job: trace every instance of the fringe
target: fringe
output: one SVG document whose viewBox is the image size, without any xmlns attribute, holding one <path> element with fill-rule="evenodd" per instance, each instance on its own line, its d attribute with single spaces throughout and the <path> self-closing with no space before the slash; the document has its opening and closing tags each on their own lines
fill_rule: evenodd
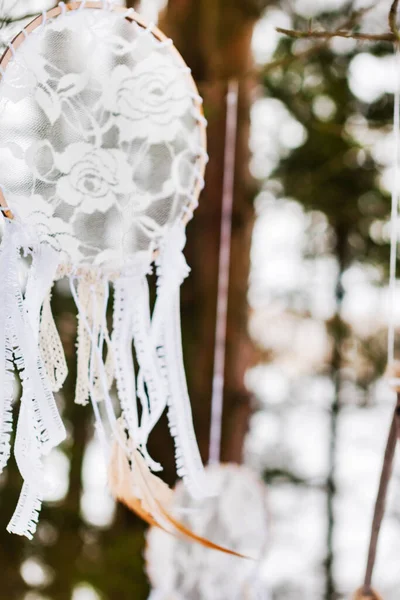
<svg viewBox="0 0 400 600">
<path fill-rule="evenodd" d="M 0 473 L 4 470 L 8 462 L 11 452 L 11 436 L 13 428 L 13 413 L 12 406 L 13 398 L 14 370 L 12 360 L 12 350 L 7 332 L 7 323 L 6 326 L 6 334 L 4 338 L 4 345 L 0 342 L 4 351 L 4 364 L 1 370 L 2 374 L 1 390 L 0 391 L 1 395 L 0 434 Z"/>
<path fill-rule="evenodd" d="M 7 527 L 7 532 L 26 537 L 30 540 L 32 540 L 36 530 L 42 503 L 42 497 L 39 492 L 33 489 L 24 482 L 17 507 L 11 520 Z"/>
<path fill-rule="evenodd" d="M 13 398 L 13 379 L 12 346 L 10 341 L 9 318 L 6 308 L 7 295 L 4 283 L 0 290 L 1 303 L 0 316 L 0 388 L 0 473 L 4 470 L 10 457 L 11 449 L 11 436 L 13 424 L 12 402 Z M 4 282 L 4 274 L 7 272 L 8 266 L 9 253 L 3 247 L 0 257 L 0 276 Z"/>
<path fill-rule="evenodd" d="M 164 356 L 165 372 L 169 387 L 168 404 L 168 419 L 170 431 L 175 443 L 175 457 L 177 473 L 183 480 L 190 493 L 194 498 L 199 499 L 212 495 L 207 482 L 203 465 L 196 439 L 189 396 L 187 386 L 183 360 L 181 336 L 179 291 L 176 296 L 170 317 L 166 319 L 164 327 Z"/>
<path fill-rule="evenodd" d="M 13 262 L 13 268 L 9 270 L 10 275 L 9 288 L 12 296 L 10 310 L 13 314 L 14 352 L 16 366 L 20 372 L 25 396 L 31 399 L 35 418 L 35 425 L 40 434 L 40 439 L 42 446 L 42 453 L 45 454 L 58 445 L 65 439 L 66 433 L 48 380 L 46 371 L 39 350 L 39 339 L 40 313 L 46 293 L 53 281 L 58 265 L 58 253 L 48 246 L 42 245 L 35 247 L 32 253 L 33 260 L 28 279 L 25 298 L 23 298 L 18 279 L 17 268 L 17 262 Z"/>
<path fill-rule="evenodd" d="M 34 425 L 34 416 L 25 396 L 22 397 L 14 452 L 19 470 L 24 480 L 23 487 L 13 516 L 6 529 L 11 533 L 27 537 L 31 540 L 35 532 L 41 508 L 42 496 L 42 492 L 44 484 L 43 471 L 41 461 L 41 454 L 40 443 Z"/>
<path fill-rule="evenodd" d="M 78 299 L 78 348 L 77 352 L 78 364 L 75 403 L 86 406 L 91 398 L 98 402 L 104 400 L 104 393 L 100 379 L 100 370 L 105 367 L 97 352 L 93 352 L 92 344 L 94 339 L 102 355 L 104 342 L 107 343 L 109 355 L 112 353 L 111 342 L 108 333 L 106 319 L 108 284 L 105 280 L 100 279 L 93 281 L 81 277 L 78 281 L 77 293 Z M 107 368 L 108 389 L 111 388 L 113 376 L 109 361 Z"/>
<path fill-rule="evenodd" d="M 108 283 L 105 279 L 91 282 L 87 279 L 79 279 L 77 289 L 75 285 L 75 278 L 70 276 L 70 287 L 78 312 L 79 327 L 78 332 L 78 375 L 80 372 L 80 379 L 77 385 L 77 393 L 84 388 L 86 398 L 91 402 L 96 422 L 96 426 L 105 456 L 108 460 L 109 447 L 102 417 L 98 404 L 98 400 L 104 400 L 105 407 L 111 428 L 114 429 L 116 420 L 112 403 L 109 392 L 113 377 L 113 372 L 109 380 L 103 359 L 103 353 L 104 339 L 109 345 L 109 352 L 111 348 L 111 342 L 107 333 L 106 315 L 108 299 Z"/>
<path fill-rule="evenodd" d="M 193 497 L 202 498 L 209 495 L 203 466 L 196 441 L 183 361 L 180 319 L 180 306 L 179 295 L 180 287 L 189 270 L 182 251 L 185 244 L 184 226 L 180 223 L 168 232 L 156 262 L 158 281 L 156 304 L 151 318 L 147 275 L 151 259 L 149 254 L 139 259 L 115 282 L 115 291 L 112 340 L 106 365 L 103 359 L 103 347 L 108 338 L 106 315 L 108 296 L 108 283 L 105 279 L 93 282 L 86 279 L 79 279 L 77 292 L 74 283 L 74 277 L 70 279 L 72 293 L 77 304 L 79 321 L 77 402 L 84 404 L 91 399 L 99 429 L 105 439 L 103 422 L 95 401 L 101 396 L 104 400 L 108 420 L 115 437 L 129 457 L 129 449 L 119 435 L 113 404 L 109 394 L 110 381 L 115 374 L 119 402 L 128 434 L 152 471 L 161 470 L 161 466 L 150 457 L 147 450 L 147 443 L 149 435 L 167 406 L 170 430 L 175 442 L 175 456 L 178 475 L 183 478 Z M 132 337 L 140 372 L 136 382 L 132 350 Z M 141 404 L 141 416 L 139 421 L 136 394 Z M 128 296 L 134 293 L 134 303 Z M 105 440 L 104 445 L 109 449 L 109 444 Z"/>
</svg>

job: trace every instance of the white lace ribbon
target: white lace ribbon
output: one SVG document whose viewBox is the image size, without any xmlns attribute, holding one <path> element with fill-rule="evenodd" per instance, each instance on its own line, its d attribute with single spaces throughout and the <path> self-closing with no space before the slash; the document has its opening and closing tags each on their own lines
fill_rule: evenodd
<svg viewBox="0 0 400 600">
<path fill-rule="evenodd" d="M 42 285 L 48 289 L 53 279 L 58 263 L 55 251 L 47 246 L 35 243 L 29 238 L 28 229 L 23 227 L 17 218 L 12 221 L 5 221 L 5 233 L 2 245 L 2 258 L 0 273 L 4 288 L 4 302 L 3 315 L 7 336 L 5 348 L 9 359 L 13 351 L 15 363 L 20 372 L 23 390 L 15 447 L 15 453 L 19 469 L 24 479 L 24 486 L 15 512 L 7 529 L 11 532 L 31 537 L 35 529 L 42 496 L 42 484 L 39 474 L 41 470 L 40 458 L 65 439 L 65 430 L 47 379 L 47 375 L 39 351 L 38 344 L 40 312 L 44 296 Z M 32 253 L 32 265 L 30 271 L 24 301 L 19 280 L 19 254 L 21 249 Z"/>
<path fill-rule="evenodd" d="M 13 416 L 12 411 L 13 389 L 13 380 L 12 347 L 10 336 L 10 320 L 11 316 L 7 314 L 8 298 L 8 292 L 6 284 L 6 275 L 10 266 L 11 254 L 11 248 L 3 245 L 0 255 L 0 275 L 1 279 L 0 294 L 0 300 L 2 309 L 0 311 L 0 474 L 6 466 L 10 455 L 11 448 L 10 441 L 12 430 Z"/>
<path fill-rule="evenodd" d="M 123 416 L 131 439 L 138 439 L 139 435 L 138 431 L 139 425 L 136 397 L 136 387 L 132 340 L 133 317 L 132 304 L 129 298 L 131 291 L 128 279 L 120 278 L 115 282 L 114 295 L 113 329 L 112 338 L 112 349 L 114 360 L 115 375 L 117 386 L 117 390 Z"/>
<path fill-rule="evenodd" d="M 34 425 L 35 417 L 29 404 L 23 397 L 21 401 L 20 414 L 19 414 L 15 446 L 15 454 L 17 465 L 24 481 L 17 506 L 10 522 L 6 528 L 11 533 L 27 537 L 31 539 L 35 533 L 43 496 L 44 480 L 41 459 L 41 452 L 40 443 Z"/>
<path fill-rule="evenodd" d="M 183 254 L 186 238 L 183 223 L 178 223 L 168 232 L 156 263 L 159 278 L 156 304 L 154 310 L 152 326 L 152 339 L 158 350 L 158 357 L 168 392 L 167 398 L 169 426 L 175 443 L 175 455 L 178 475 L 183 479 L 193 497 L 200 498 L 210 495 L 210 491 L 206 479 L 203 465 L 196 440 L 183 360 L 180 314 L 180 287 L 190 271 Z"/>
<path fill-rule="evenodd" d="M 49 290 L 44 300 L 42 310 L 42 314 L 40 326 L 40 341 L 39 339 L 40 352 L 48 377 L 53 392 L 58 392 L 64 383 L 68 373 L 68 369 L 61 341 L 53 316 L 51 306 L 51 290 Z"/>
<path fill-rule="evenodd" d="M 133 325 L 133 339 L 138 363 L 140 367 L 137 384 L 137 394 L 141 403 L 142 411 L 139 433 L 137 443 L 148 464 L 153 471 L 159 471 L 163 468 L 150 457 L 147 448 L 148 437 L 151 431 L 161 416 L 166 406 L 168 392 L 162 372 L 155 345 L 151 333 L 150 301 L 147 277 L 148 268 L 131 280 L 131 287 L 133 295 L 132 301 Z"/>
</svg>

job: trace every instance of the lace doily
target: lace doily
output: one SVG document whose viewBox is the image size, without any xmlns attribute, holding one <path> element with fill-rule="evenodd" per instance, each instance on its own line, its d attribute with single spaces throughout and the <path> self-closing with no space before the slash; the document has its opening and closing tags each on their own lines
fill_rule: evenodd
<svg viewBox="0 0 400 600">
<path fill-rule="evenodd" d="M 62 254 L 61 262 L 77 266 L 94 265 L 113 270 L 124 267 L 130 258 L 158 243 L 169 226 L 184 215 L 185 209 L 194 207 L 201 186 L 205 159 L 203 118 L 200 109 L 200 101 L 189 70 L 169 40 L 152 27 L 144 27 L 134 14 L 119 10 L 103 10 L 101 3 L 82 3 L 73 11 L 73 5 L 56 10 L 59 16 L 38 17 L 43 21 L 20 43 L 11 45 L 5 58 L 0 86 L 0 178 L 6 203 L 21 219 L 29 220 L 40 234 L 40 239 L 48 241 Z"/>
</svg>

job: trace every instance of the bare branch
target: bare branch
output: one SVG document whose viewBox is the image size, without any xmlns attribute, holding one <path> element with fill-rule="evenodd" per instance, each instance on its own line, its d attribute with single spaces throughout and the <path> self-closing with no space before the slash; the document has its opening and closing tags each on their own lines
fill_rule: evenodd
<svg viewBox="0 0 400 600">
<path fill-rule="evenodd" d="M 399 40 L 399 33 L 397 25 L 397 17 L 399 0 L 394 0 L 391 6 L 388 17 L 388 22 L 390 30 L 396 38 L 396 40 Z"/>
<path fill-rule="evenodd" d="M 374 5 L 365 8 L 358 11 L 353 12 L 348 21 L 335 31 L 317 30 L 298 31 L 281 28 L 276 29 L 278 32 L 295 39 L 318 39 L 329 40 L 335 37 L 339 37 L 347 39 L 354 39 L 359 41 L 388 42 L 392 43 L 397 42 L 400 38 L 397 26 L 397 16 L 399 0 L 394 0 L 389 10 L 388 19 L 389 27 L 390 31 L 378 34 L 351 32 L 351 28 L 355 26 L 358 20 L 367 12 L 372 9 Z"/>
<path fill-rule="evenodd" d="M 327 40 L 335 37 L 339 37 L 349 39 L 354 39 L 362 41 L 373 41 L 394 42 L 398 39 L 396 35 L 391 32 L 380 34 L 357 33 L 353 32 L 340 30 L 331 32 L 327 31 L 302 31 L 290 30 L 282 28 L 275 28 L 278 32 L 286 35 L 291 38 L 300 39 L 304 38 L 309 39 L 323 39 Z"/>
</svg>

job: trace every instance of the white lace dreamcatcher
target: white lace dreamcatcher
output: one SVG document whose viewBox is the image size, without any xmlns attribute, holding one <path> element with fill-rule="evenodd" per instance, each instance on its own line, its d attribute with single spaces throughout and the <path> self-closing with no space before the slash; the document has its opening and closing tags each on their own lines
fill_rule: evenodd
<svg viewBox="0 0 400 600">
<path fill-rule="evenodd" d="M 55 281 L 67 276 L 78 310 L 78 376 L 75 401 L 81 405 L 91 401 L 106 454 L 110 454 L 110 429 L 119 449 L 113 461 L 124 474 L 138 464 L 133 493 L 141 502 L 141 510 L 166 528 L 172 527 L 162 508 L 160 481 L 148 471 L 161 469 L 147 454 L 147 439 L 166 407 L 175 444 L 177 471 L 194 497 L 207 496 L 207 485 L 195 437 L 182 357 L 179 289 L 189 270 L 182 252 L 185 244 L 185 224 L 191 217 L 202 186 L 206 161 L 205 124 L 199 96 L 189 70 L 170 41 L 153 26 L 146 26 L 135 13 L 103 1 L 61 4 L 33 21 L 9 46 L 1 62 L 0 99 L 0 204 L 5 217 L 0 259 L 1 300 L 0 327 L 0 466 L 3 470 L 9 457 L 12 425 L 12 383 L 14 364 L 20 373 L 23 388 L 14 451 L 24 483 L 18 506 L 8 528 L 10 532 L 31 537 L 35 530 L 44 487 L 41 457 L 65 439 L 65 431 L 52 393 L 60 389 L 66 376 L 65 360 L 51 312 L 51 290 Z M 148 276 L 154 268 L 158 280 L 154 309 L 150 308 Z M 29 268 L 25 292 L 20 282 L 19 264 L 27 257 Z M 106 315 L 112 289 L 113 302 L 112 332 L 108 331 Z M 115 379 L 120 415 L 115 415 L 110 389 Z M 114 474 L 115 493 L 131 485 Z"/>
</svg>

